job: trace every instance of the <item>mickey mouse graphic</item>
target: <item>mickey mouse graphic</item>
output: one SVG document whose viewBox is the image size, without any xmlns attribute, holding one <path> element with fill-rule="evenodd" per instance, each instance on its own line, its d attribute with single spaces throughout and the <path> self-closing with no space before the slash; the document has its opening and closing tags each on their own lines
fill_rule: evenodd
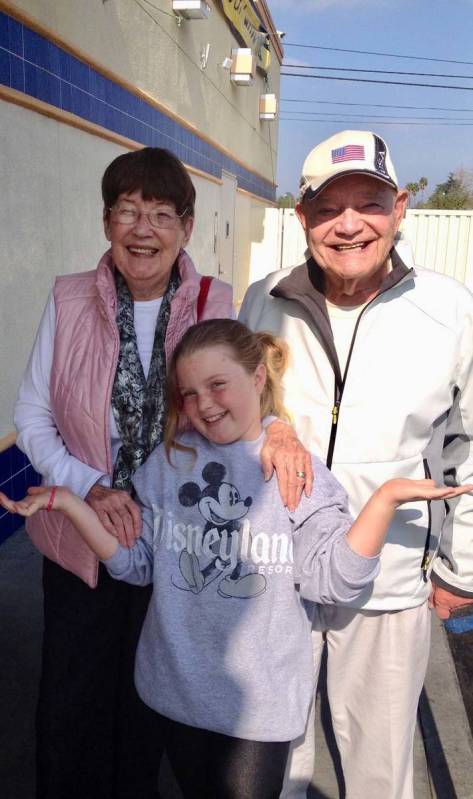
<svg viewBox="0 0 473 799">
<path fill-rule="evenodd" d="M 203 568 L 196 554 L 185 549 L 181 553 L 179 563 L 180 571 L 189 590 L 195 593 L 199 593 L 232 565 L 229 553 L 222 556 L 222 539 L 225 533 L 229 539 L 240 535 L 240 520 L 247 514 L 252 502 L 250 495 L 243 501 L 238 490 L 233 484 L 224 481 L 226 470 L 225 465 L 215 462 L 208 462 L 202 471 L 202 477 L 207 484 L 203 490 L 197 483 L 190 482 L 182 485 L 178 493 L 180 503 L 186 507 L 197 506 L 206 523 L 203 533 L 203 541 L 208 531 L 216 531 L 218 536 L 208 548 L 215 556 Z M 218 595 L 227 598 L 252 598 L 261 594 L 267 589 L 265 576 L 254 572 L 242 573 L 243 563 L 238 555 L 237 561 L 232 571 L 221 579 L 218 585 Z"/>
</svg>

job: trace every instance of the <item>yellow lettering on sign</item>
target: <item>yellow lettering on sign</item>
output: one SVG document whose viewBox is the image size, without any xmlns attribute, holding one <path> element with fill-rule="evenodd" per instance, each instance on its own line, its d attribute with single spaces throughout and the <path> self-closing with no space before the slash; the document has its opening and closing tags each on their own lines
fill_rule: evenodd
<svg viewBox="0 0 473 799">
<path fill-rule="evenodd" d="M 252 49 L 257 57 L 257 66 L 265 72 L 269 69 L 271 57 L 269 50 L 263 46 L 264 42 L 260 28 L 261 22 L 249 0 L 221 0 L 222 6 L 225 14 L 241 37 L 246 46 Z"/>
</svg>

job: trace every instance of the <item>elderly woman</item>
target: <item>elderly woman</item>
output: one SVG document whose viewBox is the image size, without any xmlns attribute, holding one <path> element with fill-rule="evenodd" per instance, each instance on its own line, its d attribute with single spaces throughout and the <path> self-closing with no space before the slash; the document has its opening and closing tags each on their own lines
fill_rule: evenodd
<svg viewBox="0 0 473 799">
<path fill-rule="evenodd" d="M 184 248 L 192 234 L 195 194 L 192 182 L 181 162 L 165 149 L 147 148 L 119 156 L 107 167 L 102 180 L 105 234 L 111 245 L 94 271 L 58 277 L 45 310 L 14 411 L 19 445 L 48 484 L 64 484 L 89 502 L 106 528 L 128 547 L 141 534 L 141 513 L 133 498 L 132 476 L 162 439 L 166 408 L 164 389 L 166 363 L 186 329 L 199 318 L 226 317 L 232 315 L 231 288 L 218 280 L 201 280 Z M 149 590 L 112 580 L 63 515 L 42 512 L 29 522 L 28 533 L 45 558 L 43 574 L 45 627 L 37 724 L 37 799 L 151 799 L 156 797 L 161 744 L 155 718 L 137 696 L 133 682 L 134 653 L 149 599 Z M 276 464 L 283 496 L 292 505 L 301 482 L 294 475 L 311 469 L 290 428 L 278 423 L 270 426 L 264 464 L 266 473 Z"/>
</svg>

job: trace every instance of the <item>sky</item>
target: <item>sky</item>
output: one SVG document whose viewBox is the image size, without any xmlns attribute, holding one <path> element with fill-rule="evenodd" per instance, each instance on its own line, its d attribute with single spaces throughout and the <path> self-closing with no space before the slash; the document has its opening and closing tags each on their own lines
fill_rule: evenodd
<svg viewBox="0 0 473 799">
<path fill-rule="evenodd" d="M 326 75 L 461 86 L 473 88 L 473 0 L 267 0 L 276 28 L 284 32 L 285 63 L 370 70 L 366 73 L 315 71 L 320 75 Z M 451 90 L 291 77 L 281 77 L 279 120 L 278 195 L 289 191 L 297 195 L 301 167 L 306 155 L 317 143 L 341 130 L 352 129 L 374 130 L 387 141 L 401 186 L 425 176 L 429 182 L 425 197 L 452 172 L 460 168 L 473 169 L 473 91 Z M 319 47 L 374 51 L 423 58 L 418 60 L 293 47 L 289 43 L 315 45 Z M 450 77 L 444 78 L 374 74 L 371 70 L 392 70 L 422 73 L 439 73 Z M 383 104 L 401 106 L 415 106 L 417 110 L 369 107 L 363 104 Z M 466 61 L 470 64 L 439 63 L 425 58 Z M 363 103 L 359 106 L 331 105 L 335 103 Z M 456 126 L 444 124 L 453 118 L 461 122 Z M 420 117 L 435 117 L 438 121 L 417 119 Z M 469 80 L 450 76 L 472 76 Z M 430 107 L 448 110 L 426 110 Z"/>
</svg>

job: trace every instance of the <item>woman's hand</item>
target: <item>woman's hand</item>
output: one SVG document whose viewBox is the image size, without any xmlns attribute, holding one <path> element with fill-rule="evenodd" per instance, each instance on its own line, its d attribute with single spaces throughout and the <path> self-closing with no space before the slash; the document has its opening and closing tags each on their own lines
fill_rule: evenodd
<svg viewBox="0 0 473 799">
<path fill-rule="evenodd" d="M 447 500 L 473 491 L 473 485 L 469 484 L 455 487 L 441 486 L 437 486 L 434 480 L 429 479 L 415 480 L 404 478 L 396 478 L 386 482 L 380 487 L 379 492 L 383 499 L 395 508 L 404 503 L 425 500 Z"/>
<path fill-rule="evenodd" d="M 275 469 L 276 471 L 281 498 L 284 504 L 290 511 L 294 511 L 300 500 L 303 489 L 308 498 L 311 494 L 313 483 L 313 475 L 311 455 L 300 442 L 292 427 L 284 422 L 274 421 L 266 428 L 266 438 L 261 454 L 262 467 L 265 481 L 270 479 Z"/>
<path fill-rule="evenodd" d="M 84 499 L 95 511 L 105 529 L 117 538 L 121 546 L 132 548 L 137 538 L 141 535 L 142 525 L 140 508 L 127 491 L 108 488 L 95 483 Z"/>
</svg>

